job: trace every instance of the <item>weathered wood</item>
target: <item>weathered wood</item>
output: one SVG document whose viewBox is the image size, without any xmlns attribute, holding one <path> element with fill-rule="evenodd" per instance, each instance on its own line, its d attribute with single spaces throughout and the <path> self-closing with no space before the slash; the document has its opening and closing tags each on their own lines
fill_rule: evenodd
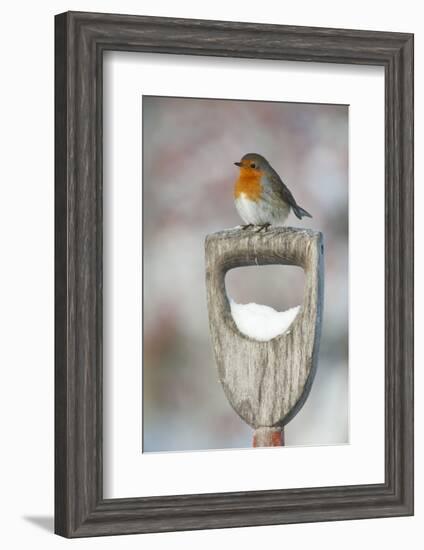
<svg viewBox="0 0 424 550">
<path fill-rule="evenodd" d="M 206 278 L 209 319 L 212 342 L 220 380 L 227 397 L 235 411 L 254 429 L 265 427 L 280 427 L 286 424 L 302 407 L 309 393 L 316 369 L 321 328 L 323 301 L 323 247 L 322 234 L 311 230 L 282 227 L 278 227 L 265 232 L 245 231 L 238 229 L 227 230 L 206 236 Z M 287 332 L 268 341 L 256 341 L 242 334 L 238 329 L 233 319 L 225 287 L 225 275 L 229 270 L 237 267 L 270 264 L 292 265 L 302 267 L 305 273 L 304 299 L 298 314 Z"/>
<path fill-rule="evenodd" d="M 276 427 L 262 427 L 255 430 L 253 437 L 253 447 L 263 447 L 284 446 L 284 429 Z"/>
</svg>

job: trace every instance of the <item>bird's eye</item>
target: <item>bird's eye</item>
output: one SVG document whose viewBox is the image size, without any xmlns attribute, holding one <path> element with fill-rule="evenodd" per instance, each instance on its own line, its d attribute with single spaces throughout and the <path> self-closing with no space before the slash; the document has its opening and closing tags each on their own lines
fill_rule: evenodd
<svg viewBox="0 0 424 550">
<path fill-rule="evenodd" d="M 250 167 L 254 169 L 255 167 L 256 169 L 256 164 L 255 163 L 251 163 L 250 166 Z"/>
</svg>

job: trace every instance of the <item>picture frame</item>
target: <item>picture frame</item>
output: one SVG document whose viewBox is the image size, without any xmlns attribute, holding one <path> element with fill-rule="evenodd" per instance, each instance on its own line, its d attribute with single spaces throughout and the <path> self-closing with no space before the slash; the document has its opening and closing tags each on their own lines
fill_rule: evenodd
<svg viewBox="0 0 424 550">
<path fill-rule="evenodd" d="M 404 33 L 334 29 L 74 12 L 66 12 L 55 17 L 55 533 L 69 538 L 109 535 L 400 516 L 413 515 L 413 35 Z M 103 366 L 102 221 L 102 56 L 108 50 L 329 63 L 376 65 L 384 67 L 385 83 L 385 483 L 378 484 L 113 499 L 103 499 L 103 410 L 102 387 Z"/>
</svg>

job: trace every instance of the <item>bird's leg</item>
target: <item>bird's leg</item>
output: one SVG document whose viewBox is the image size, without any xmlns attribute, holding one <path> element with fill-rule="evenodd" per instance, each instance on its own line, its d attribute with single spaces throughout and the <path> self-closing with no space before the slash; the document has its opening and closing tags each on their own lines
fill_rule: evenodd
<svg viewBox="0 0 424 550">
<path fill-rule="evenodd" d="M 242 230 L 245 230 L 249 228 L 253 227 L 253 224 L 246 224 L 241 226 Z"/>
<path fill-rule="evenodd" d="M 260 225 L 259 225 L 257 230 L 255 231 L 258 232 L 259 232 L 263 230 L 266 231 L 268 231 L 268 229 L 271 225 L 271 223 L 267 222 L 267 223 Z"/>
</svg>

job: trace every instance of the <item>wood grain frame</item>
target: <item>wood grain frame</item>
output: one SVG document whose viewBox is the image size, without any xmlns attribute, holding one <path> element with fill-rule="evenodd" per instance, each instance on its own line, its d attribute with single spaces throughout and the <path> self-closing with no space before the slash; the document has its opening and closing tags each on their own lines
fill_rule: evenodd
<svg viewBox="0 0 424 550">
<path fill-rule="evenodd" d="M 413 515 L 413 34 L 317 28 L 70 12 L 56 16 L 55 29 L 55 393 L 55 532 L 66 537 L 76 537 L 292 523 Z M 385 76 L 385 480 L 383 484 L 120 499 L 104 499 L 102 493 L 102 98 L 102 58 L 104 50 L 117 50 L 259 59 L 271 59 L 384 66 Z"/>
</svg>

